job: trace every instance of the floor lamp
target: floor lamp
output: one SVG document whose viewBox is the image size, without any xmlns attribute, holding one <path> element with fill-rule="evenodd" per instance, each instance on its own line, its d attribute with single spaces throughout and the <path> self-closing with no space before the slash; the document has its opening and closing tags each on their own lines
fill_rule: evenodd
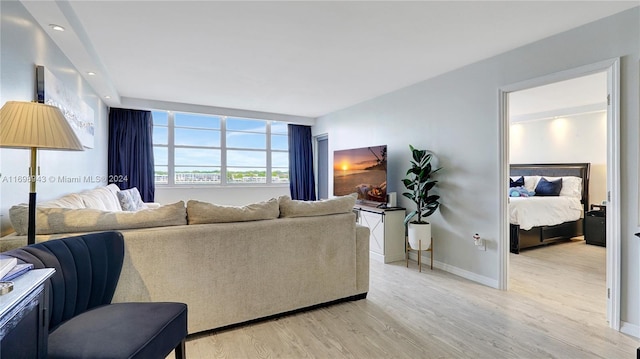
<svg viewBox="0 0 640 359">
<path fill-rule="evenodd" d="M 82 144 L 60 110 L 56 107 L 34 102 L 28 102 L 8 101 L 0 110 L 0 147 L 7 148 L 29 148 L 31 152 L 29 172 L 30 180 L 30 187 L 28 217 L 28 244 L 35 244 L 35 236 L 36 184 L 38 174 L 36 170 L 37 163 L 36 158 L 38 149 L 58 150 L 84 150 Z"/>
</svg>

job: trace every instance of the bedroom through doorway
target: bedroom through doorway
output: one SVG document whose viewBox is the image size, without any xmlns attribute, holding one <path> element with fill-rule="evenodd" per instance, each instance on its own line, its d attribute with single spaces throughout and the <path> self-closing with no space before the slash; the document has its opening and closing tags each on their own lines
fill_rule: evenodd
<svg viewBox="0 0 640 359">
<path fill-rule="evenodd" d="M 529 296 L 544 297 L 550 304 L 572 309 L 574 315 L 587 312 L 615 328 L 619 320 L 616 303 L 610 298 L 611 279 L 618 271 L 609 269 L 620 263 L 604 244 L 611 246 L 611 238 L 598 244 L 593 242 L 595 230 L 605 240 L 612 232 L 611 228 L 603 228 L 612 220 L 604 216 L 611 194 L 611 173 L 619 171 L 617 166 L 611 167 L 611 158 L 616 158 L 617 136 L 610 137 L 617 124 L 617 106 L 611 106 L 611 91 L 617 72 L 617 63 L 614 59 L 612 64 L 600 64 L 566 73 L 511 86 L 511 91 L 501 89 L 501 104 L 505 135 L 505 173 L 511 180 L 510 186 L 521 187 L 515 192 L 509 187 L 505 209 L 508 243 L 503 243 L 503 252 L 507 256 L 502 265 L 504 288 Z M 542 176 L 528 175 L 526 185 L 512 182 L 525 179 L 510 175 L 509 168 L 517 164 L 561 164 L 568 166 L 588 164 L 589 169 L 585 191 L 586 198 L 578 196 L 578 204 L 571 202 L 573 214 L 564 219 L 563 207 L 548 210 L 538 219 L 516 217 L 530 211 L 511 210 L 511 202 L 527 200 L 513 197 L 531 196 L 541 178 L 556 183 L 561 176 L 565 186 L 561 197 L 577 193 L 573 176 L 548 171 Z M 563 224 L 552 223 L 543 224 L 550 217 L 562 218 Z M 514 250 L 513 238 L 520 239 L 524 248 Z M 584 203 L 577 218 L 573 218 L 581 199 Z M 532 237 L 520 238 L 513 232 L 518 233 L 533 233 Z M 592 218 L 592 211 L 600 210 L 603 218 Z M 541 238 L 542 243 L 531 242 L 531 238 Z M 550 183 L 542 183 L 541 191 L 549 187 Z M 556 188 L 547 194 L 558 195 Z M 617 218 L 617 212 L 613 207 L 613 217 Z M 536 227 L 535 220 L 541 221 Z M 522 227 L 529 227 L 527 232 Z"/>
</svg>

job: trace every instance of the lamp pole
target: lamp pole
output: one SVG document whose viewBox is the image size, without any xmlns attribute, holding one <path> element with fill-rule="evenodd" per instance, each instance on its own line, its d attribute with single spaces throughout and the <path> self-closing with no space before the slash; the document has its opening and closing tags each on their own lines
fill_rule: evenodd
<svg viewBox="0 0 640 359">
<path fill-rule="evenodd" d="M 28 219 L 27 245 L 35 244 L 35 224 L 36 202 L 36 167 L 37 147 L 31 147 L 31 165 L 29 170 L 30 174 L 30 189 L 29 198 Z"/>
</svg>

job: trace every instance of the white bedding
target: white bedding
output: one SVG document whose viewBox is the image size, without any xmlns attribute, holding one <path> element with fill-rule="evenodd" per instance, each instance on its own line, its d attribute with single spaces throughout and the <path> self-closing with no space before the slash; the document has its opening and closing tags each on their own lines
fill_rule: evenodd
<svg viewBox="0 0 640 359">
<path fill-rule="evenodd" d="M 509 197 L 509 203 L 510 223 L 519 225 L 522 230 L 528 230 L 536 226 L 544 226 L 555 225 L 570 221 L 574 221 L 582 218 L 583 207 L 579 199 L 567 196 L 542 196 L 538 197 L 535 196 L 531 197 Z"/>
</svg>

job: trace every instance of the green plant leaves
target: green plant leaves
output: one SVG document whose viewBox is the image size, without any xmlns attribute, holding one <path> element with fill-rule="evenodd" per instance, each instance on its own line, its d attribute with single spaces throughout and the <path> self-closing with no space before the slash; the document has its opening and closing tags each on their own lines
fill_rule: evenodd
<svg viewBox="0 0 640 359">
<path fill-rule="evenodd" d="M 433 189 L 439 181 L 431 180 L 431 175 L 442 168 L 433 169 L 431 163 L 432 155 L 425 150 L 420 150 L 415 148 L 411 145 L 409 145 L 412 152 L 413 161 L 410 161 L 411 166 L 406 173 L 406 177 L 402 181 L 408 191 L 401 194 L 406 197 L 412 200 L 416 205 L 416 209 L 410 213 L 405 217 L 405 225 L 407 225 L 411 219 L 417 215 L 417 222 L 424 222 L 422 218 L 430 216 L 436 211 L 440 204 L 439 202 L 440 196 L 436 195 L 429 195 L 429 191 Z"/>
</svg>

